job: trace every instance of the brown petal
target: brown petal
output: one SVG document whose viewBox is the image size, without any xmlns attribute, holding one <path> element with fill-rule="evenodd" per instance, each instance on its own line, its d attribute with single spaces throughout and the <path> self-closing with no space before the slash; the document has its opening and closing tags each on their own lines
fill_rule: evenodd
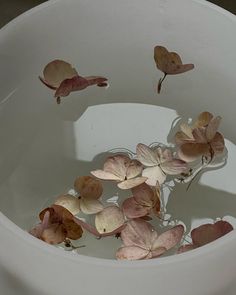
<svg viewBox="0 0 236 295">
<path fill-rule="evenodd" d="M 53 204 L 51 208 L 53 208 L 55 213 L 59 216 L 63 223 L 64 218 L 65 219 L 71 219 L 72 221 L 73 217 L 73 214 L 65 208 L 59 205 Z"/>
<path fill-rule="evenodd" d="M 68 63 L 62 60 L 54 60 L 46 65 L 43 72 L 44 76 L 44 79 L 47 83 L 53 87 L 57 88 L 60 86 L 61 82 L 65 80 L 65 79 L 69 79 L 73 77 L 78 75 L 77 71 Z"/>
<path fill-rule="evenodd" d="M 204 155 L 208 155 L 209 153 L 209 148 L 210 148 L 208 144 L 200 143 L 186 143 L 179 147 L 178 154 L 179 158 L 186 162 L 191 162 L 195 161 L 198 157 L 200 157 Z"/>
<path fill-rule="evenodd" d="M 203 112 L 200 114 L 199 115 L 195 123 L 194 124 L 194 128 L 205 127 L 206 127 L 213 118 L 213 115 L 211 113 L 207 112 Z"/>
<path fill-rule="evenodd" d="M 67 234 L 66 233 L 67 238 L 69 238 L 73 240 L 76 240 L 82 237 L 83 231 L 81 227 L 81 226 L 74 222 L 74 220 L 66 219 L 63 222 L 63 224 L 66 230 Z"/>
<path fill-rule="evenodd" d="M 99 199 L 101 196 L 103 192 L 103 188 L 101 182 L 93 177 L 89 176 L 80 176 L 82 177 L 77 177 L 74 183 L 74 187 L 77 192 L 79 192 L 82 197 L 85 198 Z"/>
<path fill-rule="evenodd" d="M 209 141 L 213 140 L 213 138 L 214 138 L 219 127 L 221 121 L 221 117 L 220 116 L 216 116 L 218 117 L 213 118 L 209 123 L 206 129 L 206 137 L 208 140 Z"/>
<path fill-rule="evenodd" d="M 193 138 L 189 138 L 184 132 L 180 131 L 176 133 L 175 136 L 175 141 L 177 145 L 181 145 L 185 143 L 190 141 L 190 142 L 194 140 Z"/>
<path fill-rule="evenodd" d="M 69 95 L 72 91 L 77 91 L 82 90 L 88 87 L 89 85 L 88 81 L 84 78 L 80 76 L 75 76 L 75 77 L 68 79 L 63 80 L 60 85 L 57 89 L 54 95 L 56 97 L 65 97 Z"/>
<path fill-rule="evenodd" d="M 212 140 L 210 144 L 215 154 L 219 154 L 223 152 L 225 147 L 225 143 L 224 138 L 219 132 L 217 132 Z"/>
<path fill-rule="evenodd" d="M 202 127 L 198 127 L 200 128 L 194 128 L 192 132 L 195 142 L 196 143 L 208 143 L 208 140 L 206 136 L 206 128 Z"/>
<path fill-rule="evenodd" d="M 101 85 L 107 81 L 108 79 L 104 77 L 98 76 L 86 76 L 88 77 L 83 77 L 88 81 L 89 85 L 99 85 L 97 86 Z"/>
<path fill-rule="evenodd" d="M 190 251 L 191 250 L 198 248 L 192 244 L 186 244 L 188 245 L 184 245 L 178 248 L 180 249 L 177 250 L 177 254 L 179 254 Z"/>
<path fill-rule="evenodd" d="M 156 193 L 145 183 L 142 184 L 136 187 L 132 188 L 132 193 L 135 200 L 138 204 L 145 206 L 151 207 L 151 208 L 156 204 L 158 197 Z"/>
<path fill-rule="evenodd" d="M 147 215 L 148 214 L 149 214 L 151 208 L 150 207 L 146 207 L 136 202 L 134 198 L 132 197 L 130 198 L 128 198 L 123 202 L 122 207 L 124 214 L 126 217 L 132 219 L 142 217 Z"/>
</svg>

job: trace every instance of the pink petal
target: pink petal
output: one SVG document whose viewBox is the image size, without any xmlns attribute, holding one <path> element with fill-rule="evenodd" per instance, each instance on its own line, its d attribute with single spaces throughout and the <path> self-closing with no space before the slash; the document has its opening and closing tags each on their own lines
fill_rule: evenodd
<svg viewBox="0 0 236 295">
<path fill-rule="evenodd" d="M 90 85 L 96 85 L 100 86 L 98 85 L 102 84 L 108 80 L 107 78 L 98 76 L 88 76 L 84 78 L 88 81 L 89 86 Z"/>
<path fill-rule="evenodd" d="M 118 177 L 121 180 L 125 180 L 125 179 L 127 175 L 127 170 L 129 166 L 131 161 L 129 157 L 125 155 L 122 154 L 113 156 L 107 158 L 104 164 L 104 171 L 111 173 Z"/>
<path fill-rule="evenodd" d="M 164 172 L 168 175 L 177 175 L 187 171 L 188 170 L 188 166 L 187 163 L 182 160 L 176 159 L 171 160 L 173 161 L 167 161 L 161 164 L 161 167 Z"/>
<path fill-rule="evenodd" d="M 122 247 L 117 250 L 116 254 L 116 258 L 120 260 L 136 260 L 145 259 L 149 253 L 149 251 L 136 246 L 130 246 L 128 247 Z"/>
<path fill-rule="evenodd" d="M 115 206 L 110 206 L 105 208 L 95 216 L 95 224 L 96 228 L 100 234 L 103 234 L 112 232 L 123 225 L 125 221 L 123 213 L 119 207 Z"/>
<path fill-rule="evenodd" d="M 90 199 L 82 198 L 80 201 L 80 207 L 81 211 L 85 214 L 95 214 L 103 210 L 103 206 L 101 202 L 95 199 Z"/>
<path fill-rule="evenodd" d="M 161 247 L 156 249 L 151 251 L 151 253 L 152 257 L 150 258 L 156 258 L 160 256 L 166 252 L 167 250 L 165 247 Z"/>
<path fill-rule="evenodd" d="M 164 172 L 163 172 L 159 166 L 154 166 L 156 167 L 145 168 L 142 173 L 143 176 L 148 178 L 145 183 L 151 186 L 156 186 L 158 184 L 162 185 L 161 184 L 166 180 L 166 176 Z"/>
<path fill-rule="evenodd" d="M 167 248 L 165 249 L 168 250 L 172 248 L 178 244 L 181 240 L 183 236 L 184 231 L 184 227 L 181 225 L 177 225 L 171 229 L 161 234 L 154 242 L 152 246 L 153 251 L 154 250 L 161 247 Z"/>
<path fill-rule="evenodd" d="M 213 140 L 218 129 L 222 118 L 219 116 L 216 117 L 211 120 L 206 128 L 206 136 L 208 140 L 209 141 Z"/>
<path fill-rule="evenodd" d="M 77 177 L 74 183 L 74 187 L 77 192 L 81 194 L 79 195 L 84 198 L 97 199 L 98 199 L 102 196 L 103 190 L 102 184 L 100 181 L 100 180 L 93 178 L 95 177 L 87 176 L 80 176 L 82 177 Z"/>
<path fill-rule="evenodd" d="M 135 187 L 143 183 L 147 180 L 147 177 L 145 177 L 141 176 L 143 177 L 138 177 L 131 179 L 126 180 L 119 183 L 118 182 L 118 187 L 121 189 L 130 189 Z"/>
<path fill-rule="evenodd" d="M 233 230 L 233 228 L 228 222 L 224 221 L 219 221 L 214 224 L 205 224 L 196 228 L 192 230 L 191 234 L 192 240 L 194 245 L 199 247 L 209 243 L 223 236 L 229 232 Z"/>
<path fill-rule="evenodd" d="M 150 166 L 150 167 L 158 165 L 160 163 L 160 159 L 158 157 L 157 153 L 152 149 L 144 144 L 141 144 L 141 143 L 137 145 L 136 151 L 138 159 L 142 164 L 146 166 Z"/>
<path fill-rule="evenodd" d="M 190 251 L 191 250 L 198 248 L 192 244 L 188 244 L 186 245 L 181 246 L 177 251 L 177 254 L 179 254 Z"/>
<path fill-rule="evenodd" d="M 122 207 L 124 214 L 127 218 L 134 219 L 132 218 L 137 218 L 145 216 L 149 213 L 150 209 L 151 208 L 145 207 L 136 202 L 134 198 L 132 197 L 130 198 L 128 198 L 123 202 Z"/>
<path fill-rule="evenodd" d="M 122 230 L 121 234 L 121 238 L 125 246 L 137 246 L 146 249 L 150 249 L 152 243 L 153 235 L 153 228 L 151 224 L 141 219 L 133 219 L 135 220 L 130 220 L 127 224 L 127 226 Z"/>
<path fill-rule="evenodd" d="M 117 176 L 109 172 L 108 172 L 101 170 L 93 170 L 95 171 L 91 171 L 91 174 L 100 179 L 106 180 L 110 180 L 119 181 L 122 180 Z"/>
<path fill-rule="evenodd" d="M 132 193 L 134 198 L 137 203 L 144 206 L 151 207 L 151 208 L 156 204 L 158 196 L 154 192 L 146 183 L 144 183 L 136 187 L 132 188 Z"/>
<path fill-rule="evenodd" d="M 54 60 L 46 65 L 43 72 L 44 76 L 44 81 L 46 81 L 46 83 L 52 87 L 58 88 L 60 86 L 61 82 L 67 79 L 73 78 L 73 77 L 78 75 L 77 71 L 68 63 L 62 60 Z"/>
<path fill-rule="evenodd" d="M 219 154 L 223 152 L 225 147 L 224 137 L 218 132 L 217 132 L 212 140 L 210 144 L 215 154 Z"/>
<path fill-rule="evenodd" d="M 69 211 L 74 215 L 78 214 L 80 211 L 80 204 L 79 199 L 71 195 L 67 194 L 68 195 L 62 195 L 58 197 L 54 203 L 54 204 L 59 205 L 65 208 Z"/>
<path fill-rule="evenodd" d="M 84 78 L 80 76 L 75 76 L 75 77 L 68 79 L 63 80 L 60 85 L 57 89 L 54 96 L 57 97 L 65 97 L 69 95 L 72 91 L 77 91 L 82 90 L 88 87 L 89 85 L 88 81 Z"/>
<path fill-rule="evenodd" d="M 135 160 L 131 160 L 128 167 L 127 166 L 127 170 L 126 175 L 127 179 L 135 178 L 136 177 L 142 172 L 143 168 L 142 164 L 139 161 Z"/>
</svg>

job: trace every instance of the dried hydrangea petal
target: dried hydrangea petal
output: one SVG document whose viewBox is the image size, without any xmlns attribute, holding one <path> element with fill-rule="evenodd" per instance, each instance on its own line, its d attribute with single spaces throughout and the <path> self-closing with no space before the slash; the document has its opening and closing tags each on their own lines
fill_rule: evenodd
<svg viewBox="0 0 236 295">
<path fill-rule="evenodd" d="M 101 202 L 95 199 L 83 198 L 80 201 L 80 207 L 81 211 L 85 214 L 95 214 L 103 210 L 103 206 Z"/>
<path fill-rule="evenodd" d="M 142 176 L 147 177 L 146 184 L 150 185 L 151 186 L 156 186 L 158 184 L 162 184 L 164 183 L 166 179 L 166 175 L 161 169 L 159 166 L 154 166 L 156 167 L 149 167 L 144 169 L 142 173 Z"/>
<path fill-rule="evenodd" d="M 179 254 L 190 251 L 190 250 L 197 249 L 195 248 L 197 247 L 192 244 L 187 244 L 185 245 L 184 245 L 180 247 L 179 248 L 177 252 L 177 254 Z"/>
<path fill-rule="evenodd" d="M 105 208 L 95 216 L 95 224 L 96 228 L 100 234 L 103 234 L 112 232 L 123 225 L 125 221 L 123 213 L 119 207 L 115 206 L 110 206 Z"/>
<path fill-rule="evenodd" d="M 164 172 L 169 175 L 177 175 L 186 172 L 188 169 L 188 165 L 182 160 L 176 159 L 171 160 L 173 161 L 167 161 L 161 164 L 161 167 Z"/>
<path fill-rule="evenodd" d="M 221 121 L 221 117 L 219 116 L 216 117 L 211 120 L 206 128 L 206 137 L 208 141 L 212 141 L 215 136 L 218 129 Z"/>
<path fill-rule="evenodd" d="M 66 237 L 73 240 L 76 240 L 82 237 L 83 231 L 81 227 L 81 226 L 74 222 L 74 220 L 67 219 L 65 220 L 64 220 L 63 224 L 66 230 Z"/>
<path fill-rule="evenodd" d="M 101 182 L 93 177 L 89 176 L 80 176 L 82 177 L 77 177 L 74 183 L 74 187 L 76 191 L 80 194 L 80 196 L 84 198 L 99 199 L 101 196 L 103 192 L 103 188 Z"/>
<path fill-rule="evenodd" d="M 208 144 L 200 143 L 186 143 L 179 147 L 178 154 L 179 158 L 186 162 L 192 162 L 196 160 L 199 157 L 203 155 L 208 155 L 209 153 L 209 146 Z"/>
<path fill-rule="evenodd" d="M 136 202 L 136 200 L 132 197 L 130 198 L 128 198 L 123 202 L 122 207 L 124 213 L 126 217 L 132 219 L 142 217 L 148 215 L 150 211 L 150 207 L 146 207 Z"/>
<path fill-rule="evenodd" d="M 67 234 L 67 232 L 63 224 L 52 224 L 51 226 L 43 231 L 41 239 L 47 243 L 49 244 L 53 244 L 53 245 L 62 243 L 65 239 Z"/>
<path fill-rule="evenodd" d="M 194 128 L 205 127 L 206 127 L 213 118 L 213 115 L 209 112 L 205 112 L 207 111 L 200 113 L 196 121 L 193 126 Z"/>
<path fill-rule="evenodd" d="M 160 197 L 145 183 L 144 183 L 132 189 L 132 193 L 135 200 L 137 202 L 141 205 L 149 207 L 151 207 L 151 208 L 156 204 L 157 200 Z"/>
<path fill-rule="evenodd" d="M 137 146 L 136 151 L 138 159 L 143 165 L 150 167 L 155 166 L 160 164 L 160 160 L 158 157 L 156 152 L 152 149 L 144 144 L 139 143 Z"/>
<path fill-rule="evenodd" d="M 126 178 L 129 179 L 137 177 L 142 172 L 143 168 L 142 164 L 139 161 L 135 160 L 131 160 L 127 168 L 126 174 Z"/>
<path fill-rule="evenodd" d="M 137 177 L 132 179 L 128 179 L 119 183 L 118 182 L 118 186 L 120 189 L 124 189 L 124 190 L 133 188 L 143 183 L 147 180 L 147 177 L 141 176 L 139 177 Z"/>
<path fill-rule="evenodd" d="M 134 246 L 130 246 L 128 247 L 122 247 L 117 250 L 116 254 L 116 258 L 119 260 L 136 260 L 145 259 L 148 255 L 150 251 L 146 250 L 148 249 L 143 249 L 139 247 Z"/>
<path fill-rule="evenodd" d="M 117 176 L 109 172 L 102 170 L 98 170 L 100 169 L 91 171 L 91 174 L 96 177 L 103 180 L 120 181 L 120 178 Z"/>
<path fill-rule="evenodd" d="M 74 215 L 78 214 L 80 211 L 80 204 L 79 199 L 71 195 L 67 194 L 68 195 L 62 195 L 58 197 L 54 203 L 55 205 L 59 205 L 65 208 L 69 211 Z"/>
</svg>

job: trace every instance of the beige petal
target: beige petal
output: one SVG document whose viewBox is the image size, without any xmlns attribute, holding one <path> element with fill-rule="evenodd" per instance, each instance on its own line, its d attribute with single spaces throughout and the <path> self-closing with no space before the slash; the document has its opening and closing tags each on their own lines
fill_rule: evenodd
<svg viewBox="0 0 236 295">
<path fill-rule="evenodd" d="M 130 164 L 131 160 L 128 156 L 122 154 L 113 156 L 107 158 L 104 164 L 104 171 L 105 171 L 114 175 L 120 179 L 121 180 L 125 180 L 125 179 L 127 175 L 127 170 Z"/>
<path fill-rule="evenodd" d="M 105 180 L 121 181 L 123 179 L 121 179 L 117 176 L 112 173 L 102 170 L 93 170 L 95 171 L 91 171 L 91 174 L 100 179 Z"/>
<path fill-rule="evenodd" d="M 95 199 L 83 198 L 80 201 L 80 207 L 81 211 L 85 214 L 95 214 L 103 210 L 103 206 L 101 202 Z"/>
<path fill-rule="evenodd" d="M 196 128 L 202 127 L 206 127 L 213 118 L 213 115 L 211 113 L 207 112 L 202 112 L 198 117 L 193 127 Z"/>
<path fill-rule="evenodd" d="M 159 156 L 157 152 L 156 152 L 152 149 L 146 145 L 141 143 L 137 145 L 136 151 L 138 159 L 143 165 L 150 167 L 158 165 L 160 162 Z"/>
<path fill-rule="evenodd" d="M 116 254 L 116 258 L 119 260 L 137 260 L 144 259 L 148 256 L 149 252 L 147 249 L 143 249 L 139 247 L 135 246 L 130 246 L 126 247 L 122 247 L 117 250 Z"/>
<path fill-rule="evenodd" d="M 67 194 L 68 195 L 62 195 L 58 197 L 54 203 L 55 205 L 59 205 L 65 208 L 69 211 L 74 215 L 78 214 L 80 211 L 80 204 L 79 199 L 71 195 Z"/>
<path fill-rule="evenodd" d="M 118 187 L 121 189 L 127 190 L 125 189 L 130 189 L 139 185 L 145 182 L 146 180 L 147 182 L 147 177 L 145 177 L 141 176 L 143 177 L 138 177 L 131 179 L 126 180 L 119 183 L 118 182 Z"/>
<path fill-rule="evenodd" d="M 129 179 L 133 178 L 137 176 L 142 172 L 143 168 L 142 164 L 139 161 L 135 160 L 131 160 L 128 167 L 127 168 L 126 176 L 128 180 Z"/>
<path fill-rule="evenodd" d="M 146 184 L 147 184 L 154 187 L 158 184 L 163 184 L 166 179 L 166 175 L 163 172 L 159 166 L 157 166 L 153 167 L 145 168 L 142 173 L 143 176 L 146 177 L 147 177 Z"/>
<path fill-rule="evenodd" d="M 57 88 L 60 86 L 61 82 L 65 80 L 65 79 L 69 79 L 73 77 L 78 75 L 77 71 L 68 63 L 62 60 L 55 60 L 46 65 L 43 72 L 44 76 L 44 80 L 50 85 Z"/>
</svg>

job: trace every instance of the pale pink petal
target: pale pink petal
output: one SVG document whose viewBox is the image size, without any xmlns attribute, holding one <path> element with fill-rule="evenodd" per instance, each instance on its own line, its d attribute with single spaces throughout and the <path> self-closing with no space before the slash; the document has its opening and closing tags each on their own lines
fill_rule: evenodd
<svg viewBox="0 0 236 295">
<path fill-rule="evenodd" d="M 46 65 L 43 72 L 44 76 L 44 80 L 45 80 L 47 84 L 51 85 L 53 87 L 57 88 L 60 86 L 61 82 L 67 79 L 73 78 L 73 77 L 78 75 L 77 71 L 68 63 L 62 60 L 54 60 Z"/>
<path fill-rule="evenodd" d="M 192 244 L 188 244 L 186 245 L 181 246 L 177 251 L 177 254 L 179 254 L 190 251 L 191 250 L 198 248 Z"/>
<path fill-rule="evenodd" d="M 135 160 L 131 160 L 128 167 L 127 166 L 127 170 L 126 175 L 127 179 L 130 179 L 138 176 L 142 172 L 143 168 L 142 164 L 139 161 Z"/>
<path fill-rule="evenodd" d="M 58 197 L 54 203 L 54 204 L 59 205 L 65 208 L 69 211 L 74 215 L 78 214 L 80 211 L 80 204 L 79 199 L 71 195 L 67 194 L 68 195 L 62 195 Z"/>
<path fill-rule="evenodd" d="M 136 218 L 142 217 L 147 215 L 150 211 L 150 207 L 147 207 L 143 206 L 136 202 L 134 198 L 132 197 L 130 198 L 128 198 L 123 202 L 122 207 L 124 214 L 126 217 L 131 219 Z"/>
<path fill-rule="evenodd" d="M 125 246 L 138 246 L 145 249 L 150 249 L 152 243 L 153 235 L 154 230 L 151 224 L 141 219 L 133 219 L 128 222 L 126 227 L 122 230 L 121 234 L 121 238 Z"/>
<path fill-rule="evenodd" d="M 136 187 L 132 188 L 132 193 L 134 198 L 137 203 L 144 206 L 151 207 L 151 208 L 156 204 L 158 196 L 154 192 L 146 183 L 144 183 Z"/>
<path fill-rule="evenodd" d="M 77 177 L 74 183 L 74 187 L 77 192 L 84 198 L 99 199 L 101 196 L 103 192 L 103 189 L 102 184 L 100 181 L 100 180 L 93 178 L 95 177 L 87 176 L 80 176 L 82 177 Z"/>
<path fill-rule="evenodd" d="M 166 179 L 166 176 L 164 172 L 163 172 L 159 166 L 157 166 L 153 167 L 145 168 L 142 173 L 143 178 L 144 177 L 147 177 L 146 184 L 150 185 L 151 186 L 155 186 L 159 183 L 160 185 L 163 184 Z"/>
<path fill-rule="evenodd" d="M 130 246 L 128 247 L 122 247 L 117 250 L 116 254 L 116 258 L 119 260 L 136 260 L 145 259 L 149 253 L 149 251 L 136 246 Z"/>
<path fill-rule="evenodd" d="M 206 136 L 209 142 L 210 141 L 215 137 L 215 136 L 220 124 L 222 118 L 219 116 L 216 117 L 211 120 L 206 128 Z"/>
<path fill-rule="evenodd" d="M 156 258 L 160 256 L 166 252 L 167 250 L 165 247 L 161 247 L 156 249 L 151 251 L 151 253 L 152 257 L 150 258 Z"/>
<path fill-rule="evenodd" d="M 119 207 L 115 206 L 110 206 L 105 208 L 95 216 L 95 224 L 96 228 L 100 234 L 103 234 L 112 232 L 123 225 L 125 221 L 123 213 Z"/>
<path fill-rule="evenodd" d="M 209 154 L 209 150 L 210 148 L 208 144 L 198 143 L 186 143 L 179 147 L 178 154 L 179 158 L 186 162 L 192 162 L 202 156 L 207 155 Z"/>
<path fill-rule="evenodd" d="M 80 207 L 81 211 L 85 214 L 95 214 L 103 210 L 103 206 L 101 202 L 95 199 L 83 198 L 80 201 Z"/>
<path fill-rule="evenodd" d="M 210 144 L 212 149 L 216 155 L 217 154 L 223 153 L 225 147 L 225 143 L 224 138 L 219 132 L 217 132 L 212 140 Z"/>
<path fill-rule="evenodd" d="M 188 167 L 187 163 L 182 160 L 176 159 L 171 160 L 173 161 L 167 161 L 161 164 L 161 167 L 165 174 L 170 175 L 177 175 L 188 171 Z"/>
<path fill-rule="evenodd" d="M 127 172 L 127 170 L 129 166 L 131 161 L 129 157 L 125 155 L 121 154 L 119 155 L 112 156 L 107 158 L 104 164 L 104 171 L 111 173 L 118 177 L 121 180 L 125 180 Z"/>
<path fill-rule="evenodd" d="M 100 179 L 105 180 L 109 180 L 120 181 L 121 179 L 117 176 L 109 172 L 108 172 L 101 170 L 93 170 L 95 171 L 91 171 L 91 174 Z"/>
<path fill-rule="evenodd" d="M 118 182 L 118 187 L 121 189 L 130 189 L 135 187 L 143 183 L 147 180 L 147 177 L 141 176 L 143 177 L 138 177 L 131 179 L 126 180 L 119 183 Z"/>
<path fill-rule="evenodd" d="M 88 87 L 89 85 L 88 81 L 84 78 L 80 76 L 75 76 L 75 77 L 68 79 L 63 80 L 60 85 L 57 89 L 54 95 L 56 97 L 65 97 L 69 95 L 72 91 L 77 91 L 82 90 Z"/>
<path fill-rule="evenodd" d="M 193 229 L 191 233 L 193 244 L 199 247 L 209 243 L 223 236 L 229 232 L 233 230 L 233 228 L 228 222 L 224 221 L 219 221 L 214 224 L 206 224 L 202 225 L 197 228 Z"/>
<path fill-rule="evenodd" d="M 160 160 L 157 153 L 152 149 L 144 144 L 141 144 L 141 143 L 137 145 L 136 151 L 138 160 L 144 165 L 150 167 L 158 165 L 160 162 Z"/>
<path fill-rule="evenodd" d="M 162 247 L 166 248 L 166 250 L 168 250 L 172 248 L 178 244 L 181 240 L 183 236 L 184 231 L 184 227 L 181 225 L 177 225 L 171 229 L 161 234 L 154 242 L 152 246 L 153 251 L 154 250 L 159 248 Z"/>
</svg>

